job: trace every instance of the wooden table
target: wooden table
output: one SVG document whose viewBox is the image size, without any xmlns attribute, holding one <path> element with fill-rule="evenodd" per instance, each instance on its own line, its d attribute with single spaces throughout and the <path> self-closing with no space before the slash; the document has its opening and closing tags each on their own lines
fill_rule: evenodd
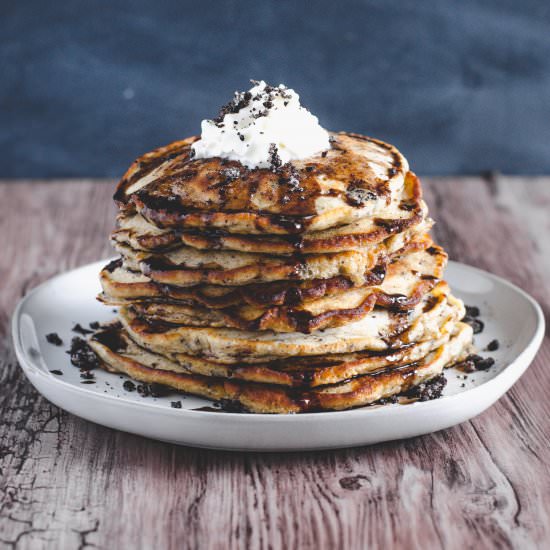
<svg viewBox="0 0 550 550">
<path fill-rule="evenodd" d="M 112 181 L 6 182 L 0 184 L 2 251 L 0 258 L 0 362 L 0 547 L 65 549 L 92 546 L 103 548 L 402 548 L 539 548 L 550 545 L 550 339 L 548 335 L 534 364 L 513 389 L 492 408 L 472 421 L 445 431 L 410 440 L 342 451 L 268 455 L 205 451 L 159 443 L 98 426 L 65 413 L 42 398 L 25 379 L 17 365 L 9 332 L 9 319 L 16 303 L 26 291 L 54 274 L 111 255 L 107 237 L 113 224 Z M 437 225 L 433 233 L 454 259 L 483 268 L 517 283 L 541 302 L 548 320 L 550 308 L 550 178 L 492 178 L 425 179 L 426 196 Z"/>
</svg>

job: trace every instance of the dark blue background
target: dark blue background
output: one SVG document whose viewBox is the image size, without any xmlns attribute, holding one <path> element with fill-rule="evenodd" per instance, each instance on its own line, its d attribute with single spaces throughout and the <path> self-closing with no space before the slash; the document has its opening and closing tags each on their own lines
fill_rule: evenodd
<svg viewBox="0 0 550 550">
<path fill-rule="evenodd" d="M 0 177 L 118 176 L 136 156 L 159 145 L 198 132 L 201 119 L 214 115 L 235 89 L 247 88 L 250 77 L 294 87 L 326 128 L 351 130 L 379 137 L 400 146 L 417 172 L 431 174 L 473 173 L 493 169 L 508 173 L 550 173 L 550 2 L 543 0 L 338 1 L 322 0 L 309 2 L 285 0 L 225 1 L 53 1 L 1 1 L 0 30 Z"/>
</svg>

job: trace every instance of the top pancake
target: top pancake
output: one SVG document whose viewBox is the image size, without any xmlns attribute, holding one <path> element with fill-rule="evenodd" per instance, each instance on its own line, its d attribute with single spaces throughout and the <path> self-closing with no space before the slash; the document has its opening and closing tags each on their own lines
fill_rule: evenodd
<svg viewBox="0 0 550 550">
<path fill-rule="evenodd" d="M 232 233 L 219 230 L 194 230 L 180 231 L 172 229 L 161 229 L 150 223 L 138 213 L 128 214 L 122 213 L 117 217 L 118 227 L 112 234 L 113 243 L 127 245 L 137 250 L 156 251 L 170 250 L 182 244 L 204 250 L 230 250 L 266 254 L 284 255 L 339 252 L 350 250 L 358 250 L 381 241 L 394 234 L 401 233 L 421 223 L 428 225 L 432 222 L 426 218 L 427 209 L 422 197 L 420 181 L 412 172 L 408 172 L 402 189 L 394 195 L 388 204 L 379 212 L 377 217 L 368 217 L 334 228 L 297 235 L 251 235 Z"/>
<path fill-rule="evenodd" d="M 276 171 L 268 169 L 249 169 L 238 162 L 219 158 L 193 159 L 191 146 L 198 138 L 192 137 L 158 149 L 137 159 L 128 170 L 117 187 L 115 199 L 126 213 L 137 211 L 146 219 L 159 227 L 183 229 L 204 228 L 219 228 L 231 233 L 256 234 L 298 234 L 326 229 L 349 223 L 365 217 L 376 217 L 402 188 L 408 171 L 408 163 L 395 147 L 375 139 L 355 134 L 333 133 L 331 149 L 321 154 L 285 165 Z"/>
</svg>

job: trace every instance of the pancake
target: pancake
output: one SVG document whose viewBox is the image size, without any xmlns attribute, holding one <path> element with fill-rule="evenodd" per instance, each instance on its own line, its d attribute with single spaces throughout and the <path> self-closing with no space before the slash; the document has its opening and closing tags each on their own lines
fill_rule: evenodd
<svg viewBox="0 0 550 550">
<path fill-rule="evenodd" d="M 298 279 L 322 279 L 340 276 L 348 278 L 356 284 L 361 284 L 366 272 L 373 268 L 386 251 L 384 246 L 362 251 L 348 251 L 334 254 L 314 255 L 294 257 L 280 257 L 229 251 L 202 251 L 189 247 L 180 247 L 161 255 L 135 250 L 127 246 L 117 243 L 114 248 L 122 255 L 124 267 L 132 271 L 141 271 L 158 283 L 179 286 L 191 286 L 199 284 L 232 285 L 244 285 L 256 282 L 265 282 Z"/>
<path fill-rule="evenodd" d="M 121 213 L 117 217 L 117 229 L 111 233 L 111 240 L 113 244 L 120 243 L 137 250 L 152 251 L 157 252 L 177 248 L 182 242 L 176 231 L 165 229 L 161 229 L 150 223 L 138 213 L 127 214 Z"/>
<path fill-rule="evenodd" d="M 353 288 L 342 294 L 330 295 L 311 300 L 299 305 L 259 305 L 241 304 L 222 309 L 207 308 L 196 302 L 189 300 L 183 302 L 167 299 L 146 300 L 142 301 L 128 300 L 104 299 L 106 303 L 117 306 L 130 304 L 137 315 L 148 320 L 195 326 L 238 328 L 244 330 L 271 330 L 279 332 L 309 332 L 343 325 L 363 318 L 376 306 L 397 310 L 407 310 L 417 305 L 424 295 L 435 287 L 442 276 L 447 260 L 447 256 L 441 247 L 432 246 L 427 249 L 407 254 L 394 260 L 388 267 L 384 281 L 379 286 L 366 286 Z"/>
<path fill-rule="evenodd" d="M 137 213 L 126 215 L 121 213 L 118 217 L 118 229 L 112 233 L 112 242 L 124 244 L 137 250 L 160 251 L 176 247 L 178 243 L 203 250 L 231 250 L 264 254 L 285 255 L 319 253 L 331 253 L 349 250 L 360 250 L 365 247 L 382 241 L 393 234 L 402 232 L 425 221 L 427 209 L 425 204 L 421 199 L 421 189 L 419 179 L 409 171 L 402 191 L 375 217 L 364 218 L 339 227 L 295 236 L 287 236 L 273 235 L 265 236 L 238 234 L 219 231 L 184 232 L 168 229 L 163 230 L 150 223 Z M 426 225 L 421 231 L 426 232 L 430 229 Z"/>
<path fill-rule="evenodd" d="M 174 353 L 166 355 L 155 354 L 155 367 L 175 372 L 196 374 L 293 387 L 314 387 L 341 382 L 363 374 L 368 374 L 414 362 L 419 360 L 448 341 L 457 323 L 445 323 L 439 338 L 411 344 L 397 348 L 391 348 L 382 352 L 365 351 L 346 354 L 320 355 L 305 357 L 292 357 L 270 362 L 225 364 L 199 357 L 180 353 Z M 124 348 L 125 352 L 139 358 L 141 353 L 145 353 L 144 357 L 149 357 L 149 352 L 135 343 L 124 329 L 118 320 L 104 326 L 93 335 L 92 340 L 107 345 L 117 341 L 116 347 Z M 148 364 L 143 360 L 137 359 L 144 364 Z"/>
<path fill-rule="evenodd" d="M 158 283 L 139 272 L 133 272 L 123 267 L 122 260 L 118 259 L 111 262 L 101 270 L 100 277 L 103 292 L 98 298 L 106 303 L 122 300 L 137 301 L 153 298 L 182 301 L 199 304 L 205 307 L 217 309 L 246 304 L 263 306 L 268 305 L 283 305 L 296 306 L 326 296 L 332 296 L 346 292 L 355 286 L 353 282 L 342 276 L 325 279 L 278 281 L 267 283 L 255 283 L 242 286 L 197 285 L 189 287 L 179 287 Z M 433 243 L 428 234 L 408 242 L 393 254 L 383 258 L 375 267 L 366 274 L 362 285 L 380 285 L 384 280 L 389 260 L 407 253 L 430 248 Z"/>
<path fill-rule="evenodd" d="M 250 412 L 261 413 L 294 413 L 330 410 L 342 410 L 366 405 L 403 392 L 440 374 L 444 368 L 463 360 L 468 351 L 471 335 L 471 327 L 459 322 L 450 340 L 440 346 L 422 359 L 399 367 L 359 376 L 341 383 L 303 390 L 274 385 L 186 373 L 181 371 L 176 363 L 170 363 L 164 358 L 132 345 L 127 346 L 131 341 L 126 338 L 91 339 L 90 344 L 101 360 L 104 367 L 110 371 L 124 373 L 137 380 L 148 383 L 159 383 L 180 391 L 216 400 L 227 400 L 237 403 Z"/>
<path fill-rule="evenodd" d="M 141 346 L 161 354 L 182 353 L 199 356 L 223 363 L 247 362 L 264 362 L 287 357 L 347 353 L 365 350 L 385 350 L 391 347 L 390 340 L 399 346 L 439 337 L 442 327 L 446 321 L 456 321 L 464 316 L 464 307 L 461 301 L 449 295 L 448 286 L 442 281 L 414 308 L 405 313 L 376 308 L 361 320 L 339 327 L 319 331 L 314 334 L 288 333 L 278 333 L 271 331 L 244 331 L 235 329 L 171 325 L 159 322 L 150 323 L 138 317 L 131 308 L 123 307 L 119 312 L 120 320 L 132 339 Z"/>
<path fill-rule="evenodd" d="M 383 241 L 358 250 L 351 250 L 335 253 L 280 256 L 223 250 L 199 250 L 195 248 L 183 246 L 160 253 L 154 253 L 134 249 L 127 245 L 118 242 L 114 244 L 115 248 L 121 255 L 124 267 L 130 271 L 141 272 L 158 283 L 176 286 L 192 286 L 202 284 L 230 286 L 288 280 L 297 280 L 328 279 L 342 276 L 357 286 L 364 285 L 365 277 L 378 263 L 395 254 L 410 242 L 424 234 L 427 228 L 421 225 L 389 237 Z"/>
<path fill-rule="evenodd" d="M 111 262 L 101 270 L 100 277 L 103 293 L 97 298 L 106 303 L 118 303 L 125 301 L 141 301 L 148 299 L 178 300 L 200 304 L 209 308 L 225 308 L 242 304 L 259 305 L 265 304 L 282 305 L 297 305 L 309 300 L 346 291 L 353 287 L 353 283 L 344 277 L 337 277 L 326 279 L 314 279 L 307 281 L 286 281 L 235 286 L 198 285 L 187 287 L 179 287 L 157 283 L 140 272 L 134 272 L 123 267 L 122 260 L 118 259 Z M 383 281 L 386 269 L 386 261 L 379 264 L 365 276 L 365 283 L 377 284 Z"/>
<path fill-rule="evenodd" d="M 137 212 L 150 222 L 162 228 L 191 229 L 218 228 L 231 233 L 252 234 L 299 234 L 344 225 L 365 217 L 376 217 L 402 188 L 408 169 L 408 162 L 395 147 L 375 139 L 355 134 L 332 134 L 331 150 L 306 159 L 294 161 L 278 169 L 248 169 L 238 162 L 217 158 L 193 159 L 191 144 L 199 138 L 193 137 L 173 143 L 145 155 L 135 161 L 123 177 L 117 188 L 115 199 L 124 213 Z"/>
</svg>

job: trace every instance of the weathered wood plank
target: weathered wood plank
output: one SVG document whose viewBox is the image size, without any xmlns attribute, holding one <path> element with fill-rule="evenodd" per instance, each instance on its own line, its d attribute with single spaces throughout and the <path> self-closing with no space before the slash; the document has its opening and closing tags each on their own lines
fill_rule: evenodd
<svg viewBox="0 0 550 550">
<path fill-rule="evenodd" d="M 56 273 L 111 254 L 106 237 L 113 223 L 114 210 L 110 205 L 112 182 L 0 183 L 3 212 L 0 225 L 4 239 L 4 253 L 0 258 L 0 503 L 0 547 L 37 548 L 129 547 L 142 548 L 215 548 L 446 547 L 542 547 L 550 538 L 547 520 L 550 503 L 549 439 L 550 407 L 546 389 L 550 385 L 550 338 L 530 370 L 500 402 L 475 420 L 446 431 L 407 441 L 334 452 L 268 455 L 212 452 L 172 446 L 103 428 L 66 414 L 39 397 L 17 369 L 8 332 L 9 317 L 18 299 L 28 289 Z M 536 296 L 550 317 L 550 283 L 546 275 L 550 266 L 550 179 L 431 179 L 424 185 L 433 217 L 438 221 L 434 234 L 455 259 L 476 265 L 506 277 Z"/>
</svg>

